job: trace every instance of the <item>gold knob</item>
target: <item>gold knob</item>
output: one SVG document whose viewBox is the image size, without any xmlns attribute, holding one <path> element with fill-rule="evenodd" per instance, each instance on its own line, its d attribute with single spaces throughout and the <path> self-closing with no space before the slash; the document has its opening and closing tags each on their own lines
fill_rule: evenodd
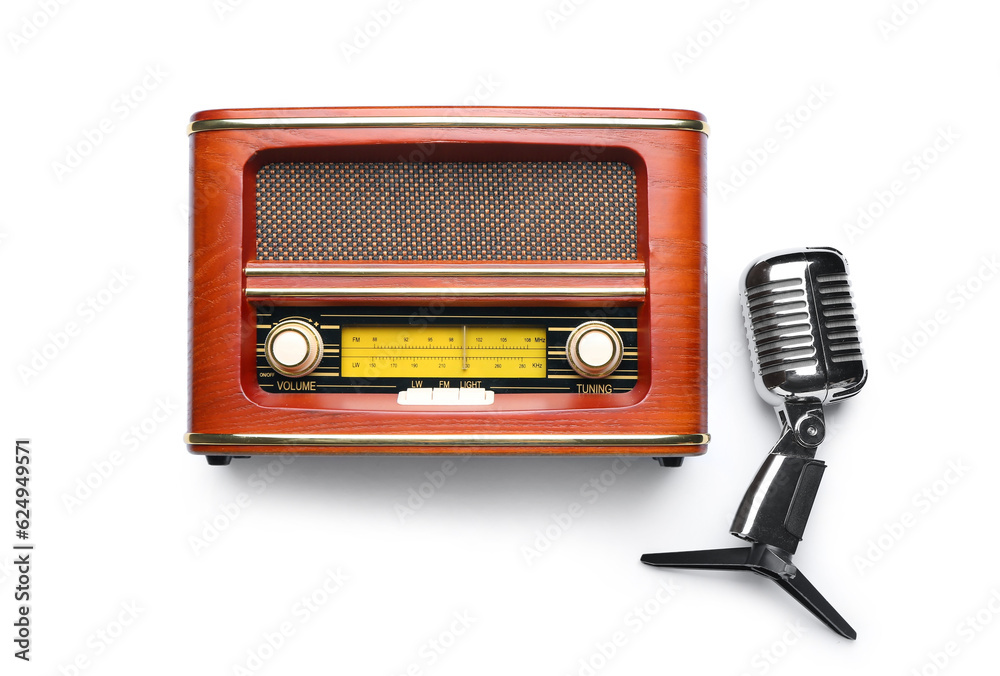
<svg viewBox="0 0 1000 676">
<path fill-rule="evenodd" d="M 589 378 L 603 378 L 614 372 L 620 364 L 623 356 L 623 344 L 620 334 L 612 327 L 604 322 L 590 321 L 576 327 L 568 337 L 566 351 L 569 364 L 579 375 Z"/>
<path fill-rule="evenodd" d="M 275 325 L 268 334 L 265 343 L 265 356 L 268 362 L 275 371 L 289 377 L 301 377 L 307 375 L 315 370 L 323 357 L 323 343 L 320 334 L 311 324 L 298 320 L 285 320 Z"/>
</svg>

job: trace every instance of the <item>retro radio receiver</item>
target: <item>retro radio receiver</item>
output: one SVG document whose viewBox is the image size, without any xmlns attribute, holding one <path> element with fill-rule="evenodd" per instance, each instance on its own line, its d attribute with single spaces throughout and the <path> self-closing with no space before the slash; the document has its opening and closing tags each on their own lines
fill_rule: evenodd
<svg viewBox="0 0 1000 676">
<path fill-rule="evenodd" d="M 634 454 L 655 457 L 667 466 L 706 449 L 706 290 L 704 224 L 704 156 L 707 128 L 700 114 L 679 110 L 602 109 L 394 108 L 220 110 L 197 113 L 191 125 L 192 179 L 190 450 L 219 465 L 236 456 L 264 453 Z"/>
</svg>

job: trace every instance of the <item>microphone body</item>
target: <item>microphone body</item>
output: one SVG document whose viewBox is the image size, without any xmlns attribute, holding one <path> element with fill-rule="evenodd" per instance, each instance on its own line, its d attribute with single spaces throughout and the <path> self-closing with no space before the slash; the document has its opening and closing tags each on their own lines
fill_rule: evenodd
<svg viewBox="0 0 1000 676">
<path fill-rule="evenodd" d="M 858 393 L 868 377 L 860 343 L 846 259 L 833 248 L 809 248 L 775 253 L 753 262 L 742 276 L 740 295 L 753 365 L 755 386 L 761 397 L 775 408 L 781 428 L 781 437 L 765 460 L 737 510 L 730 533 L 751 542 L 770 545 L 792 554 L 801 540 L 826 464 L 814 458 L 816 448 L 826 436 L 822 404 L 843 400 Z"/>
<path fill-rule="evenodd" d="M 826 465 L 814 457 L 826 434 L 823 406 L 856 395 L 867 381 L 867 371 L 861 349 L 846 260 L 838 250 L 822 247 L 778 252 L 754 261 L 743 274 L 740 291 L 757 392 L 775 408 L 781 430 L 780 438 L 768 454 L 737 509 L 730 533 L 751 543 L 749 547 L 642 555 L 641 561 L 654 566 L 697 569 L 747 570 L 770 578 L 839 635 L 855 640 L 856 632 L 792 562 L 792 556 L 802 538 Z"/>
</svg>

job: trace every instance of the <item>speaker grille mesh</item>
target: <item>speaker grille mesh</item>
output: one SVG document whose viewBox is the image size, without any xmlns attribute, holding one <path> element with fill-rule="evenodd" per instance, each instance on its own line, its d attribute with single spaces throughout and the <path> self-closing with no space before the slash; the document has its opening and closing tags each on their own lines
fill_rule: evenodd
<svg viewBox="0 0 1000 676">
<path fill-rule="evenodd" d="M 263 260 L 473 260 L 496 261 L 521 260 L 636 260 L 636 179 L 633 169 L 623 162 L 493 162 L 489 163 L 272 163 L 259 168 L 256 179 L 256 208 L 257 258 Z"/>
</svg>

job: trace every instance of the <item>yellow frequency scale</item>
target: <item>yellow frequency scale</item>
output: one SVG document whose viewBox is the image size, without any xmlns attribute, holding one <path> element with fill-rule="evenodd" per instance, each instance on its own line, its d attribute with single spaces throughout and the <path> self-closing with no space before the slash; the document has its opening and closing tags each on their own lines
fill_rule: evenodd
<svg viewBox="0 0 1000 676">
<path fill-rule="evenodd" d="M 503 378 L 546 378 L 546 327 L 463 325 L 439 326 L 400 326 L 357 325 L 343 327 L 341 342 L 341 372 L 343 376 L 371 378 L 414 377 Z"/>
</svg>

